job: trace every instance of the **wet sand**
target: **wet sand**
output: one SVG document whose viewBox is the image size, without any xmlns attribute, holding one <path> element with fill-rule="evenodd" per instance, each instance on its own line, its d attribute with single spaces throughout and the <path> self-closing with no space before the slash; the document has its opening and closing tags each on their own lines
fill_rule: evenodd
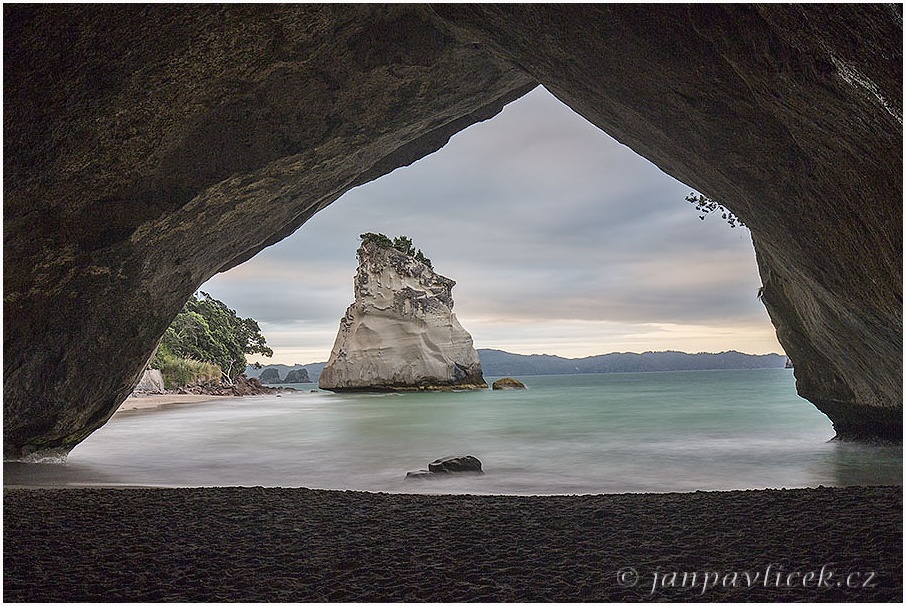
<svg viewBox="0 0 906 606">
<path fill-rule="evenodd" d="M 199 395 L 189 394 L 143 394 L 138 396 L 130 396 L 120 405 L 115 414 L 134 412 L 146 412 L 180 405 L 197 404 L 234 396 Z"/>
<path fill-rule="evenodd" d="M 902 601 L 902 487 L 853 487 L 783 490 L 552 497 L 399 495 L 278 488 L 136 489 L 25 489 L 4 491 L 4 597 L 6 601 L 435 601 L 558 601 Z"/>
</svg>

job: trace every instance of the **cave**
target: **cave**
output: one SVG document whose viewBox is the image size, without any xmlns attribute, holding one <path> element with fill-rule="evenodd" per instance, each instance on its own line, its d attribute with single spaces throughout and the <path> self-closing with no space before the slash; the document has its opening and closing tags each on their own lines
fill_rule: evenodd
<svg viewBox="0 0 906 606">
<path fill-rule="evenodd" d="M 169 322 L 199 285 L 289 235 L 346 191 L 438 150 L 457 132 L 494 114 L 541 83 L 570 108 L 680 181 L 721 202 L 750 227 L 764 289 L 762 297 L 781 344 L 795 366 L 797 391 L 831 419 L 839 439 L 902 439 L 902 7 L 898 5 L 375 5 L 137 6 L 5 6 L 4 173 L 4 457 L 19 458 L 43 452 L 65 452 L 106 422 L 131 391 Z"/>
</svg>

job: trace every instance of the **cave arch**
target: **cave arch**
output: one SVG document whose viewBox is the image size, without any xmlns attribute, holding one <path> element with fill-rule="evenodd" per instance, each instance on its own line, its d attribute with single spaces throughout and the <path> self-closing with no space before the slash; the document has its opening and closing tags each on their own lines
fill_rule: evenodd
<svg viewBox="0 0 906 606">
<path fill-rule="evenodd" d="M 351 300 L 350 277 L 356 273 L 356 250 L 362 232 L 405 233 L 435 261 L 436 270 L 458 280 L 454 290 L 457 316 L 479 347 L 579 357 L 611 352 L 651 350 L 781 352 L 772 324 L 756 295 L 761 284 L 747 228 L 733 229 L 717 216 L 701 222 L 691 205 L 682 200 L 691 190 L 574 113 L 540 85 L 504 108 L 499 115 L 456 134 L 440 151 L 350 191 L 308 221 L 303 228 L 238 267 L 214 276 L 200 288 L 259 322 L 276 357 L 256 359 L 262 364 L 325 361 L 337 335 L 337 320 Z"/>
<path fill-rule="evenodd" d="M 681 181 L 725 203 L 751 227 L 767 306 L 781 343 L 796 365 L 798 391 L 829 416 L 841 438 L 902 438 L 902 10 L 898 5 L 716 6 L 525 5 L 269 6 L 120 6 L 101 12 L 85 6 L 5 6 L 4 175 L 4 454 L 11 458 L 51 449 L 67 450 L 105 422 L 132 388 L 157 339 L 187 297 L 212 274 L 237 265 L 292 232 L 343 192 L 435 151 L 454 133 L 493 114 L 541 82 L 571 108 Z"/>
</svg>

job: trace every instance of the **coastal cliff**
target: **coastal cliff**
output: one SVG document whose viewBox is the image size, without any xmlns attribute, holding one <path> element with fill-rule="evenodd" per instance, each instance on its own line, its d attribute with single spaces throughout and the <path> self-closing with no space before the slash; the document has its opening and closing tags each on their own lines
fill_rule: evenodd
<svg viewBox="0 0 906 606">
<path fill-rule="evenodd" d="M 319 388 L 335 391 L 364 390 L 429 390 L 486 388 L 478 355 L 468 332 L 461 326 L 453 312 L 452 288 L 456 282 L 435 272 L 428 262 L 374 240 L 365 239 L 357 252 L 359 263 L 354 282 L 355 300 L 341 320 L 339 331 L 328 361 L 319 379 Z"/>
</svg>

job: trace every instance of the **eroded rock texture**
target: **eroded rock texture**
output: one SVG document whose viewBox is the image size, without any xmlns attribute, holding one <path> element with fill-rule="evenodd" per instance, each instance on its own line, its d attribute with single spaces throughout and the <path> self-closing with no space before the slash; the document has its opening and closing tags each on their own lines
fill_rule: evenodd
<svg viewBox="0 0 906 606">
<path fill-rule="evenodd" d="M 572 108 L 674 176 L 731 208 L 752 230 L 765 289 L 763 296 L 782 343 L 795 365 L 799 392 L 828 414 L 843 437 L 901 437 L 902 425 L 902 10 L 899 5 L 633 6 L 598 5 L 278 6 L 5 6 L 4 15 L 4 454 L 14 457 L 52 448 L 68 449 L 106 421 L 136 382 L 160 335 L 188 296 L 211 275 L 232 267 L 289 234 L 345 191 L 437 150 L 455 132 L 486 118 L 540 82 Z"/>
<path fill-rule="evenodd" d="M 478 355 L 468 332 L 461 326 L 453 312 L 452 280 L 435 272 L 430 266 L 394 248 L 365 240 L 357 251 L 359 262 L 354 282 L 355 300 L 341 320 L 337 337 L 328 361 L 320 376 L 318 387 L 333 391 L 378 390 L 400 391 L 486 388 Z"/>
</svg>

